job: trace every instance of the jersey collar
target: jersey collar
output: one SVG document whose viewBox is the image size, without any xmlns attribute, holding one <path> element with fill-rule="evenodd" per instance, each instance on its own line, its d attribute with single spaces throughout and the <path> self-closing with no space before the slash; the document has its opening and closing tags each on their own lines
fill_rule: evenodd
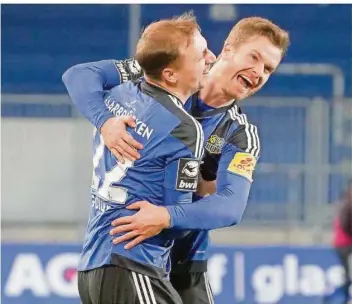
<svg viewBox="0 0 352 304">
<path fill-rule="evenodd" d="M 142 83 L 141 81 L 141 86 L 146 90 L 152 92 L 158 91 L 176 98 L 177 101 L 180 106 L 184 107 L 184 103 L 174 94 L 162 87 L 157 85 L 153 84 L 150 83 L 145 80 Z"/>
<path fill-rule="evenodd" d="M 202 111 L 198 108 L 198 104 L 200 97 L 199 98 L 199 93 L 192 95 L 192 102 L 191 113 L 194 118 L 198 119 L 202 119 L 208 117 L 214 116 L 218 114 L 223 113 L 227 111 L 231 108 L 237 105 L 235 100 L 230 104 L 226 106 L 222 107 L 215 108 L 212 110 L 206 111 Z"/>
</svg>

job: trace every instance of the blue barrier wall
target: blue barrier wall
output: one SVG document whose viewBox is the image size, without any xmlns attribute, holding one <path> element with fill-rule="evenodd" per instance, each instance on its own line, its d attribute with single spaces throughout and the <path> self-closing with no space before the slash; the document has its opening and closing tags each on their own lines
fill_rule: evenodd
<svg viewBox="0 0 352 304">
<path fill-rule="evenodd" d="M 339 303 L 340 298 L 339 289 L 342 283 L 342 269 L 338 262 L 337 258 L 331 248 L 309 247 L 257 247 L 222 247 L 212 246 L 208 267 L 209 278 L 215 297 L 216 303 L 229 304 L 241 303 L 252 304 L 256 303 L 261 304 L 277 303 L 284 304 L 314 304 L 322 303 L 323 297 L 330 296 L 330 303 Z M 81 246 L 60 244 L 50 245 L 2 244 L 2 303 L 11 304 L 39 304 L 43 303 L 60 304 L 78 303 L 76 267 Z"/>
</svg>

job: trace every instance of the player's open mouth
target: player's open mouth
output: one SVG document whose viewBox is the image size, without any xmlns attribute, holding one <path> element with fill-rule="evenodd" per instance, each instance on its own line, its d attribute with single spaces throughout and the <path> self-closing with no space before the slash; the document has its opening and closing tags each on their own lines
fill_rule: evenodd
<svg viewBox="0 0 352 304">
<path fill-rule="evenodd" d="M 239 75 L 237 78 L 238 82 L 244 87 L 247 89 L 248 88 L 253 88 L 254 86 L 252 82 L 247 76 L 243 75 Z"/>
</svg>

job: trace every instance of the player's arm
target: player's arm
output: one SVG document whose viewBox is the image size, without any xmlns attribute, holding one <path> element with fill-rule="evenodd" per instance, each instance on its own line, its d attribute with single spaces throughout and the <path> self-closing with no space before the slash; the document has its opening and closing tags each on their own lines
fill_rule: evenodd
<svg viewBox="0 0 352 304">
<path fill-rule="evenodd" d="M 105 60 L 80 64 L 74 66 L 70 68 L 63 74 L 62 79 L 73 102 L 81 113 L 99 130 L 108 119 L 114 117 L 106 107 L 103 96 L 104 91 L 129 80 L 137 79 L 142 76 L 142 72 L 136 60 L 132 58 L 123 61 L 111 60 Z"/>
<path fill-rule="evenodd" d="M 143 240 L 159 233 L 162 229 L 169 228 L 173 228 L 176 230 L 209 230 L 237 224 L 240 220 L 245 209 L 251 185 L 254 167 L 259 154 L 259 140 L 257 136 L 256 127 L 252 126 L 250 132 L 247 125 L 246 128 L 241 127 L 233 133 L 231 137 L 223 148 L 222 155 L 218 169 L 218 175 L 217 182 L 218 192 L 190 204 L 174 204 L 163 207 L 153 205 L 145 201 L 138 202 L 127 207 L 129 209 L 139 209 L 139 212 L 130 217 L 124 217 L 114 220 L 111 224 L 115 227 L 109 232 L 113 235 L 125 232 L 125 234 L 114 239 L 115 244 L 120 243 L 135 238 L 125 246 L 126 249 L 131 248 Z M 178 176 L 178 183 L 176 185 L 182 184 Z"/>
<path fill-rule="evenodd" d="M 167 206 L 170 216 L 170 228 L 177 229 L 202 229 L 207 230 L 230 226 L 239 223 L 246 207 L 252 181 L 252 176 L 257 159 L 259 155 L 259 141 L 255 126 L 240 126 L 231 137 L 229 141 L 224 145 L 217 173 L 217 193 L 208 196 L 191 204 Z"/>
<path fill-rule="evenodd" d="M 134 118 L 130 117 L 123 117 L 117 118 L 108 110 L 104 102 L 104 90 L 107 90 L 121 83 L 131 80 L 137 79 L 143 74 L 136 60 L 132 58 L 122 61 L 110 60 L 106 60 L 81 64 L 73 66 L 64 73 L 62 79 L 73 102 L 81 113 L 99 130 L 103 137 L 105 143 L 108 148 L 121 163 L 124 163 L 125 158 L 134 161 L 141 156 L 136 149 L 141 149 L 144 147 L 132 138 L 126 131 L 126 124 L 133 128 L 135 124 Z"/>
</svg>

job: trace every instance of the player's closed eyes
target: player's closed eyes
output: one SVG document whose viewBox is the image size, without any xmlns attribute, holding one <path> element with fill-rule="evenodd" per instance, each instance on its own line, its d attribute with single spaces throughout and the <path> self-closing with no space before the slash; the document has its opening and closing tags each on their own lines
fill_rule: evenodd
<svg viewBox="0 0 352 304">
<path fill-rule="evenodd" d="M 253 61 L 257 62 L 258 60 L 258 56 L 254 54 L 252 54 L 250 55 Z"/>
</svg>

